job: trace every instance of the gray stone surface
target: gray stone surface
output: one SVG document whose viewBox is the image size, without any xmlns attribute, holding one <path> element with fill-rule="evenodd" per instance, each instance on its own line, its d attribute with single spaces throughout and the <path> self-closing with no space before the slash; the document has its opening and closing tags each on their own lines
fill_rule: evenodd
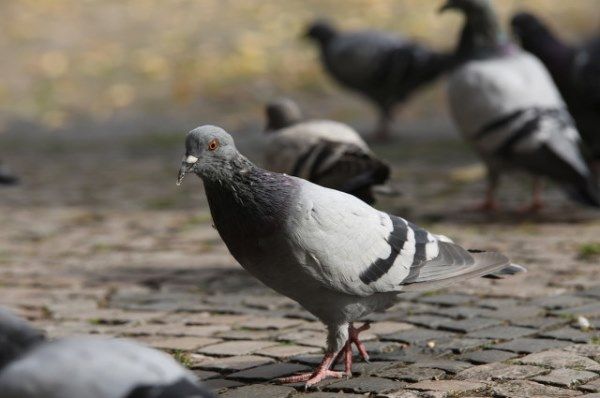
<svg viewBox="0 0 600 398">
<path fill-rule="evenodd" d="M 475 351 L 462 355 L 461 359 L 472 362 L 476 364 L 485 364 L 497 362 L 503 362 L 518 356 L 517 354 L 510 352 L 490 349 L 490 350 Z"/>
<path fill-rule="evenodd" d="M 589 382 L 599 377 L 598 374 L 591 372 L 562 368 L 553 370 L 549 373 L 541 376 L 535 376 L 532 380 L 545 384 L 549 384 L 569 388 L 575 385 Z"/>
<path fill-rule="evenodd" d="M 508 340 L 526 336 L 532 335 L 536 333 L 535 329 L 526 328 L 511 326 L 498 326 L 489 328 L 472 332 L 467 334 L 467 337 L 474 338 L 484 338 L 502 340 Z"/>
<path fill-rule="evenodd" d="M 524 364 L 529 364 L 554 368 L 571 368 L 591 371 L 600 372 L 600 364 L 584 356 L 577 355 L 577 354 L 559 350 L 551 350 L 532 354 L 531 354 L 519 359 L 518 361 Z"/>
<path fill-rule="evenodd" d="M 261 385 L 257 384 L 255 385 L 250 385 L 229 390 L 219 395 L 220 397 L 229 398 L 289 398 L 296 390 L 290 387 L 275 385 Z"/>
<path fill-rule="evenodd" d="M 595 333 L 589 332 L 583 332 L 568 326 L 560 329 L 545 331 L 539 335 L 542 337 L 563 340 L 574 342 L 583 343 L 587 343 L 591 342 L 593 338 L 597 336 Z"/>
<path fill-rule="evenodd" d="M 494 326 L 501 325 L 502 321 L 495 319 L 477 317 L 473 318 L 461 320 L 455 320 L 443 322 L 438 326 L 440 329 L 449 330 L 449 331 L 466 333 L 488 328 Z"/>
<path fill-rule="evenodd" d="M 508 351 L 516 353 L 526 353 L 528 354 L 557 348 L 561 348 L 569 345 L 569 343 L 564 341 L 549 339 L 525 338 L 519 338 L 507 342 L 496 344 L 491 347 L 494 349 Z"/>
<path fill-rule="evenodd" d="M 491 386 L 494 397 L 507 398 L 531 398 L 533 397 L 562 398 L 572 397 L 581 395 L 581 392 L 570 390 L 561 389 L 556 387 L 544 385 L 536 382 L 525 380 L 517 380 Z"/>
<path fill-rule="evenodd" d="M 482 382 L 455 380 L 428 380 L 406 386 L 409 389 L 424 391 L 431 391 L 442 392 L 450 396 L 463 395 L 469 393 L 475 393 L 487 388 L 487 384 Z"/>
<path fill-rule="evenodd" d="M 417 382 L 423 380 L 437 379 L 442 378 L 445 374 L 444 370 L 415 366 L 392 366 L 394 367 L 386 368 L 374 372 L 375 376 L 396 380 L 400 380 L 410 382 Z"/>
<path fill-rule="evenodd" d="M 415 328 L 415 329 L 408 330 L 381 336 L 383 340 L 397 341 L 409 344 L 423 344 L 431 341 L 440 342 L 451 340 L 454 336 L 454 334 L 446 332 L 424 329 L 419 329 Z"/>
<path fill-rule="evenodd" d="M 230 379 L 243 380 L 270 380 L 281 377 L 291 375 L 295 373 L 312 370 L 310 368 L 301 364 L 283 363 L 274 363 L 232 373 L 226 377 Z"/>
<path fill-rule="evenodd" d="M 362 394 L 367 393 L 384 393 L 390 391 L 396 390 L 405 386 L 404 382 L 390 380 L 385 378 L 371 377 L 360 377 L 339 381 L 328 385 L 323 388 L 327 391 L 344 391 Z"/>
</svg>

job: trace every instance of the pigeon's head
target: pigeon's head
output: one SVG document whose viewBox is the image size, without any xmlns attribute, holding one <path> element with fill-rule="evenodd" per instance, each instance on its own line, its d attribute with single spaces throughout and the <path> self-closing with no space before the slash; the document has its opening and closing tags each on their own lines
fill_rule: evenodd
<svg viewBox="0 0 600 398">
<path fill-rule="evenodd" d="M 266 114 L 267 124 L 265 130 L 270 131 L 281 129 L 296 124 L 302 120 L 302 113 L 298 105 L 292 100 L 288 98 L 281 98 L 267 104 L 265 112 Z"/>
<path fill-rule="evenodd" d="M 448 10 L 457 10 L 462 12 L 466 14 L 471 14 L 479 12 L 490 9 L 492 7 L 491 0 L 447 0 L 445 4 L 439 9 L 439 12 L 444 12 Z"/>
<path fill-rule="evenodd" d="M 45 340 L 44 333 L 32 327 L 25 321 L 21 319 L 4 309 L 0 308 L 0 370 L 6 365 L 23 354 L 32 347 Z"/>
<path fill-rule="evenodd" d="M 324 19 L 320 19 L 315 21 L 308 25 L 303 36 L 304 37 L 316 41 L 321 44 L 325 44 L 331 40 L 337 33 L 335 28 L 332 23 Z"/>
<path fill-rule="evenodd" d="M 233 160 L 240 156 L 235 146 L 233 138 L 222 128 L 210 125 L 205 125 L 196 128 L 188 133 L 185 141 L 186 151 L 178 176 L 177 185 L 181 184 L 186 174 L 190 173 L 194 173 L 203 178 L 216 179 L 225 178 L 231 170 L 231 165 Z"/>
<path fill-rule="evenodd" d="M 531 13 L 521 12 L 514 15 L 511 20 L 511 28 L 514 35 L 518 37 L 524 45 L 533 40 L 540 39 L 551 34 L 548 28 L 543 24 L 541 20 Z"/>
</svg>

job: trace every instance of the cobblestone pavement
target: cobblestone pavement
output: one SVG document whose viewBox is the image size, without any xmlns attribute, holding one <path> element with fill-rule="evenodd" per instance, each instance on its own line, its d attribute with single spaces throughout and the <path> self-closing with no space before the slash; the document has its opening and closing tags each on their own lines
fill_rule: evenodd
<svg viewBox="0 0 600 398">
<path fill-rule="evenodd" d="M 295 303 L 268 290 L 243 271 L 230 256 L 211 225 L 198 181 L 189 183 L 180 191 L 174 191 L 174 172 L 177 162 L 152 160 L 128 152 L 121 157 L 61 155 L 62 165 L 50 160 L 19 188 L 1 191 L 0 202 L 0 303 L 25 316 L 53 337 L 81 334 L 129 337 L 171 353 L 223 397 L 412 397 L 600 397 L 600 282 L 596 247 L 600 234 L 600 223 L 584 211 L 553 203 L 554 208 L 535 219 L 515 219 L 513 215 L 501 215 L 497 218 L 465 215 L 458 210 L 481 186 L 476 182 L 461 188 L 443 185 L 444 175 L 433 176 L 409 162 L 397 175 L 417 175 L 403 185 L 408 195 L 381 201 L 381 206 L 406 216 L 469 247 L 502 250 L 531 271 L 506 281 L 473 280 L 445 290 L 421 294 L 403 294 L 395 308 L 371 316 L 371 330 L 364 332 L 372 363 L 355 362 L 351 379 L 324 381 L 306 393 L 300 385 L 278 385 L 273 379 L 307 369 L 319 361 L 324 343 L 324 327 Z M 17 153 L 11 160 L 13 165 L 34 168 L 26 159 Z M 98 173 L 89 164 L 105 165 Z M 171 194 L 183 202 L 169 202 Z M 420 186 L 416 180 L 432 181 Z M 163 160 L 175 155 L 168 151 Z M 129 165 L 126 175 L 120 170 Z"/>
</svg>

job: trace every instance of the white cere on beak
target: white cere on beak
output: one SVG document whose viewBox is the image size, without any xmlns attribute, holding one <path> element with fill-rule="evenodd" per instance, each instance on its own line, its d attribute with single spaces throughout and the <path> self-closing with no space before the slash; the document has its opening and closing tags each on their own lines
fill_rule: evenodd
<svg viewBox="0 0 600 398">
<path fill-rule="evenodd" d="M 185 158 L 185 162 L 189 164 L 195 164 L 199 159 L 197 157 L 190 155 Z"/>
</svg>

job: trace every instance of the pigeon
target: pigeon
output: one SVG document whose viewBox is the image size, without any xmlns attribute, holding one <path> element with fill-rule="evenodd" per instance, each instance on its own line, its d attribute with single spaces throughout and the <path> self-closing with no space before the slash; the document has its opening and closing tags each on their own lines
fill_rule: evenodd
<svg viewBox="0 0 600 398">
<path fill-rule="evenodd" d="M 187 173 L 194 173 L 202 179 L 214 225 L 233 257 L 252 275 L 277 292 L 294 300 L 323 322 L 328 330 L 325 355 L 314 372 L 283 378 L 280 382 L 305 382 L 308 387 L 327 377 L 351 376 L 352 345 L 356 345 L 362 358 L 368 360 L 368 354 L 358 335 L 370 326 L 355 327 L 353 323 L 376 311 L 381 311 L 393 305 L 401 292 L 433 289 L 496 272 L 509 275 L 525 270 L 500 253 L 465 250 L 446 237 L 433 234 L 418 226 L 399 217 L 379 211 L 352 195 L 315 184 L 303 179 L 262 169 L 255 165 L 238 151 L 231 135 L 219 127 L 204 125 L 189 132 L 185 141 L 185 152 L 176 183 L 181 184 Z M 344 358 L 345 372 L 330 370 L 335 361 Z"/>
<path fill-rule="evenodd" d="M 539 58 L 548 69 L 567 104 L 569 109 L 597 167 L 600 168 L 600 36 L 579 45 L 574 45 L 565 42 L 538 18 L 532 14 L 523 12 L 515 15 L 511 20 L 512 31 L 519 39 L 522 47 Z"/>
<path fill-rule="evenodd" d="M 580 137 L 563 100 L 545 67 L 535 56 L 521 50 L 510 41 L 501 30 L 490 0 L 449 0 L 439 11 L 455 9 L 465 14 L 466 20 L 456 52 L 457 65 L 450 74 L 448 85 L 449 107 L 455 123 L 465 138 L 475 147 L 488 169 L 488 188 L 485 200 L 479 208 L 483 210 L 492 210 L 496 208 L 494 196 L 501 174 L 513 170 L 522 171 L 534 175 L 533 200 L 523 211 L 536 211 L 542 208 L 543 203 L 540 197 L 540 177 L 546 177 L 557 183 L 575 200 L 583 204 L 596 207 L 600 207 L 600 192 L 596 178 L 580 149 Z"/>
<path fill-rule="evenodd" d="M 19 179 L 13 174 L 10 171 L 5 165 L 0 162 L 0 185 L 14 185 L 18 183 Z"/>
<path fill-rule="evenodd" d="M 202 398 L 210 398 L 214 396 L 200 386 L 193 374 L 181 366 L 167 354 L 126 340 L 116 339 L 103 339 L 86 337 L 68 338 L 55 341 L 47 341 L 41 333 L 19 318 L 4 309 L 0 309 L 0 397 L 5 398 Z"/>
<path fill-rule="evenodd" d="M 316 43 L 320 49 L 320 59 L 326 70 L 339 84 L 366 97 L 375 105 L 379 113 L 379 121 L 375 133 L 375 139 L 388 140 L 394 105 L 405 102 L 415 91 L 439 77 L 453 65 L 453 55 L 436 52 L 413 40 L 377 31 L 339 32 L 329 21 L 317 20 L 308 26 L 305 36 Z"/>
<path fill-rule="evenodd" d="M 297 104 L 290 99 L 284 98 L 269 103 L 266 109 L 268 142 L 265 149 L 265 165 L 268 170 L 284 173 L 304 178 L 320 185 L 349 193 L 370 204 L 376 202 L 371 187 L 384 184 L 390 176 L 390 167 L 374 155 L 357 132 L 345 124 L 328 120 L 316 120 L 302 121 L 302 114 Z"/>
</svg>

